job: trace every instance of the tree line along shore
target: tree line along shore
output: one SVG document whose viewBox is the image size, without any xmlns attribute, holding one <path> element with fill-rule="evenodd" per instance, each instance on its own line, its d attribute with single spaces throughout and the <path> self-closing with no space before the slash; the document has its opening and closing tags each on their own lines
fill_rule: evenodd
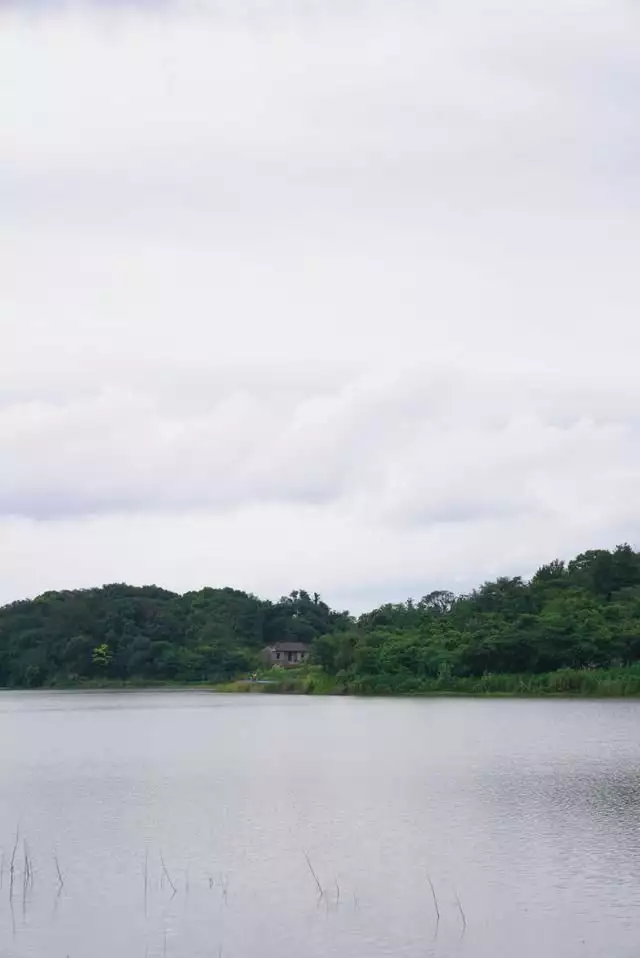
<svg viewBox="0 0 640 958">
<path fill-rule="evenodd" d="M 402 693 L 640 695 L 640 554 L 624 543 L 611 550 L 588 550 L 568 562 L 556 560 L 540 567 L 528 581 L 520 577 L 498 577 L 461 596 L 441 589 L 404 602 L 385 604 L 358 616 L 332 608 L 317 594 L 298 589 L 274 602 L 233 588 L 206 588 L 181 595 L 155 586 L 106 585 L 100 588 L 52 592 L 0 607 L 0 686 L 7 688 L 175 684 L 201 684 L 231 689 L 317 693 L 398 694 Z M 264 668 L 263 649 L 281 642 L 303 643 L 309 650 L 308 664 L 298 668 Z"/>
</svg>

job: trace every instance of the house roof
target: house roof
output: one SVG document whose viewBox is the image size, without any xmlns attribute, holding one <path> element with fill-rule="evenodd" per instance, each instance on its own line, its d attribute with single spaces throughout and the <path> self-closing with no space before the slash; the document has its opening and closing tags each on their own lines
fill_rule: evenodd
<svg viewBox="0 0 640 958">
<path fill-rule="evenodd" d="M 266 647 L 270 650 L 285 652 L 309 652 L 309 647 L 307 644 L 299 642 L 288 642 L 285 641 L 281 642 L 276 642 Z"/>
</svg>

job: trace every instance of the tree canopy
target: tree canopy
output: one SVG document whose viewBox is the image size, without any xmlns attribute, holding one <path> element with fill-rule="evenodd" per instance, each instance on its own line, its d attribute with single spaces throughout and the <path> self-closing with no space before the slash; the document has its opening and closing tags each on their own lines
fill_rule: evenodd
<svg viewBox="0 0 640 958">
<path fill-rule="evenodd" d="M 427 592 L 421 599 L 385 604 L 358 617 L 331 609 L 318 594 L 297 589 L 274 603 L 232 588 L 207 588 L 181 595 L 153 586 L 107 585 L 101 588 L 46 593 L 32 600 L 15 602 L 0 609 L 0 686 L 29 687 L 94 680 L 151 681 L 218 681 L 248 672 L 258 664 L 261 647 L 276 641 L 301 641 L 310 644 L 314 661 L 331 675 L 342 675 L 361 688 L 409 690 L 425 679 L 478 676 L 494 673 L 543 673 L 561 669 L 608 668 L 629 665 L 640 660 L 640 554 L 624 543 L 613 550 L 588 550 L 567 563 L 556 560 L 540 567 L 528 582 L 519 577 L 499 577 L 462 596 L 444 590 Z"/>
<path fill-rule="evenodd" d="M 347 626 L 351 622 L 347 614 L 332 611 L 317 595 L 298 590 L 274 603 L 232 588 L 208 588 L 180 595 L 153 586 L 135 587 L 124 584 L 113 584 L 94 589 L 48 592 L 32 600 L 15 602 L 0 609 L 0 687 L 30 687 L 87 680 L 210 681 L 223 680 L 256 667 L 260 650 L 268 643 L 285 639 L 312 643 L 320 636 Z"/>
<path fill-rule="evenodd" d="M 361 680 L 362 687 L 383 688 L 386 679 L 392 689 L 413 688 L 420 679 L 479 676 L 489 673 L 534 674 L 564 669 L 607 668 L 630 665 L 640 659 L 640 555 L 625 543 L 612 551 L 594 549 L 579 555 L 567 564 L 557 560 L 541 567 L 527 583 L 519 577 L 502 577 L 485 583 L 467 595 L 456 596 L 448 592 L 433 592 L 416 601 L 384 605 L 360 617 L 351 629 L 339 636 L 325 635 L 316 642 L 316 656 L 327 671 Z"/>
</svg>

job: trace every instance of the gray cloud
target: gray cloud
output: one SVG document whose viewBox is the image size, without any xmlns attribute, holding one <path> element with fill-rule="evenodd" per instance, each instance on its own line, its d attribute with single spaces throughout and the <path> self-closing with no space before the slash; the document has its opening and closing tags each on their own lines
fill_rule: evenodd
<svg viewBox="0 0 640 958">
<path fill-rule="evenodd" d="M 4 462 L 0 483 L 0 512 L 44 519 L 91 514 L 236 510 L 268 503 L 305 506 L 333 505 L 373 523 L 399 527 L 493 519 L 505 522 L 517 515 L 553 518 L 594 508 L 613 517 L 640 478 L 638 416 L 640 393 L 611 388 L 604 394 L 560 383 L 545 392 L 532 383 L 490 379 L 461 370 L 425 367 L 400 374 L 360 376 L 339 387 L 292 397 L 238 383 L 224 394 L 200 395 L 197 408 L 172 404 L 173 391 L 114 388 L 52 402 L 9 402 L 0 408 L 0 443 Z"/>
<path fill-rule="evenodd" d="M 0 160 L 2 344 L 0 359 L 0 578 L 4 599 L 53 584 L 68 586 L 106 578 L 154 579 L 184 588 L 215 578 L 271 593 L 305 574 L 346 604 L 476 579 L 508 570 L 530 571 L 536 562 L 578 548 L 633 538 L 638 527 L 638 388 L 636 384 L 639 212 L 637 101 L 640 90 L 638 12 L 627 2 L 607 2 L 503 5 L 384 3 L 219 3 L 3 4 L 0 36 L 2 156 Z"/>
</svg>

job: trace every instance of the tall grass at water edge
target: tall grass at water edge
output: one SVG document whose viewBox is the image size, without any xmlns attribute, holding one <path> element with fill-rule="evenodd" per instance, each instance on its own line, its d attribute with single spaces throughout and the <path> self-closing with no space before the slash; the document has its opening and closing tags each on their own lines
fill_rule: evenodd
<svg viewBox="0 0 640 958">
<path fill-rule="evenodd" d="M 264 674 L 259 681 L 240 680 L 215 687 L 221 691 L 269 693 L 274 694 L 306 694 L 405 695 L 538 696 L 627 697 L 640 696 L 640 665 L 608 669 L 564 669 L 553 672 L 536 674 L 487 674 L 480 676 L 457 677 L 453 676 L 427 677 L 415 676 L 410 673 L 387 675 L 357 675 L 342 673 L 332 677 L 317 667 L 305 667 L 290 670 L 274 669 Z"/>
</svg>

